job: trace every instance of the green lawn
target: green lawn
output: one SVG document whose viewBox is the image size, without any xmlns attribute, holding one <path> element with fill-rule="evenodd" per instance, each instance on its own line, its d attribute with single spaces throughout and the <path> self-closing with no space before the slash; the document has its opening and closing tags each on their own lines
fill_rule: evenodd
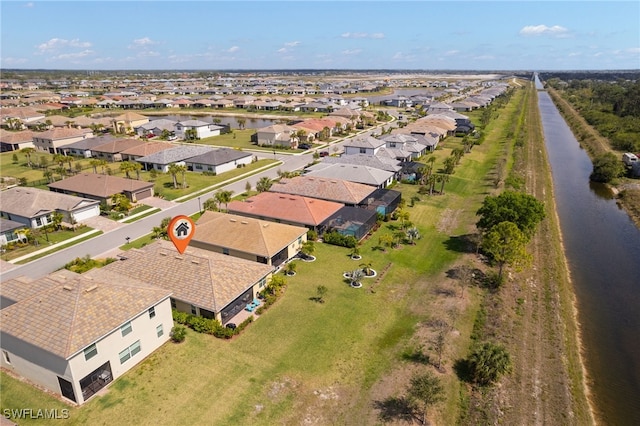
<svg viewBox="0 0 640 426">
<path fill-rule="evenodd" d="M 447 282 L 443 274 L 460 256 L 460 237 L 470 232 L 476 219 L 475 212 L 484 198 L 492 189 L 489 179 L 497 158 L 504 146 L 489 139 L 465 156 L 442 195 L 417 195 L 418 186 L 407 184 L 395 185 L 407 201 L 416 194 L 420 200 L 412 207 L 406 207 L 411 222 L 418 227 L 422 236 L 415 244 L 385 251 L 375 249 L 382 234 L 394 232 L 400 222 L 385 222 L 361 247 L 362 261 L 351 261 L 348 249 L 316 243 L 315 262 L 297 261 L 297 275 L 287 278 L 288 287 L 282 298 L 236 338 L 227 341 L 189 331 L 183 344 L 168 343 L 111 385 L 106 395 L 95 398 L 81 408 L 70 408 L 70 418 L 60 424 L 117 424 L 190 425 L 194 424 L 243 425 L 301 424 L 307 421 L 316 424 L 379 424 L 371 405 L 387 385 L 397 395 L 402 389 L 402 371 L 426 367 L 407 363 L 401 355 L 421 325 L 430 320 L 442 318 L 452 300 L 438 294 L 435 282 Z M 448 398 L 440 412 L 431 411 L 429 419 L 439 424 L 455 424 L 464 387 L 454 374 L 451 361 L 465 356 L 480 289 L 468 289 L 465 308 L 456 316 L 455 327 L 461 336 L 449 343 L 449 363 L 442 377 Z M 51 409 L 65 407 L 57 400 L 2 373 L 2 408 L 30 407 Z M 364 278 L 362 289 L 352 289 L 344 280 L 342 273 L 353 269 L 370 261 L 374 270 L 381 272 L 391 265 L 382 279 Z M 457 142 L 451 137 L 435 154 L 439 165 Z M 312 301 L 319 284 L 329 288 L 323 304 Z M 509 117 L 510 105 L 500 116 Z M 26 420 L 24 424 L 36 424 L 34 420 Z M 487 128 L 487 134 L 500 131 Z"/>
<path fill-rule="evenodd" d="M 31 243 L 22 247 L 15 246 L 15 249 L 7 250 L 2 256 L 2 260 L 10 260 L 18 258 L 33 252 L 38 251 L 53 245 L 64 241 L 88 233 L 94 229 L 84 225 L 82 225 L 74 231 L 64 229 L 62 230 L 51 232 L 44 232 L 44 229 L 38 231 L 38 235 L 36 237 L 36 243 Z"/>
</svg>

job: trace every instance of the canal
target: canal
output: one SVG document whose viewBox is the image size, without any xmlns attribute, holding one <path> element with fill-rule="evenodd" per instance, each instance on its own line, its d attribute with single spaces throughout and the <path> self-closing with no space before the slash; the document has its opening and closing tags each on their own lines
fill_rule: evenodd
<svg viewBox="0 0 640 426">
<path fill-rule="evenodd" d="M 618 205 L 606 188 L 589 182 L 592 165 L 590 158 L 580 146 L 547 93 L 541 90 L 540 82 L 536 80 L 546 147 L 553 174 L 554 190 L 564 245 L 578 306 L 578 317 L 582 331 L 583 352 L 596 414 L 600 422 L 607 425 L 640 425 L 640 231 Z"/>
</svg>

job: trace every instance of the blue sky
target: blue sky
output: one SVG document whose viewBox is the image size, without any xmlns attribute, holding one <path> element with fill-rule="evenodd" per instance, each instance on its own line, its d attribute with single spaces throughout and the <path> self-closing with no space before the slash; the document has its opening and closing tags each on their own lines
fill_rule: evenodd
<svg viewBox="0 0 640 426">
<path fill-rule="evenodd" d="M 227 70 L 234 69 L 347 69 L 484 70 L 555 70 L 640 69 L 640 1 L 541 1 L 531 2 L 509 1 L 204 1 L 2 1 L 0 5 L 1 43 L 0 68 L 107 70 L 145 69 L 150 70 L 195 69 Z"/>
</svg>

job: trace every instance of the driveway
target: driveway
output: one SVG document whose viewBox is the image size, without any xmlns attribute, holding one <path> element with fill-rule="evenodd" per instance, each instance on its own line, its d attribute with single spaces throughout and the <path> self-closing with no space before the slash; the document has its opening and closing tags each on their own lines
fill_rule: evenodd
<svg viewBox="0 0 640 426">
<path fill-rule="evenodd" d="M 102 216 L 97 216 L 84 220 L 82 220 L 81 223 L 90 227 L 96 229 L 103 231 L 103 233 L 106 233 L 124 226 L 127 224 L 120 223 Z"/>
</svg>

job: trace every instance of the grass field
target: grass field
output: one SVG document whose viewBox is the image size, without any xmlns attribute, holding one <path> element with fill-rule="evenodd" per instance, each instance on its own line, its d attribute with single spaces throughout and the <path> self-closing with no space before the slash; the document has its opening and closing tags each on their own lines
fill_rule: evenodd
<svg viewBox="0 0 640 426">
<path fill-rule="evenodd" d="M 183 344 L 168 343 L 111 385 L 105 395 L 94 398 L 81 408 L 70 408 L 70 418 L 60 424 L 93 424 L 188 425 L 205 423 L 218 425 L 327 424 L 380 424 L 378 405 L 403 392 L 411 372 L 432 369 L 431 365 L 411 361 L 402 356 L 409 347 L 420 346 L 433 355 L 428 336 L 430 322 L 448 317 L 455 331 L 448 341 L 443 379 L 447 401 L 429 413 L 429 419 L 438 424 L 455 424 L 459 416 L 463 384 L 457 378 L 452 367 L 454 360 L 466 355 L 471 330 L 482 289 L 470 288 L 464 298 L 450 296 L 454 283 L 445 273 L 462 255 L 463 237 L 472 231 L 476 211 L 484 197 L 493 192 L 492 176 L 498 156 L 504 155 L 504 141 L 490 138 L 509 118 L 510 104 L 487 132 L 487 140 L 465 155 L 445 188 L 445 195 L 417 195 L 418 186 L 400 183 L 394 189 L 402 191 L 404 200 L 420 197 L 413 207 L 406 207 L 410 219 L 423 236 L 415 244 L 382 251 L 375 248 L 381 235 L 394 232 L 399 223 L 395 221 L 385 222 L 361 247 L 362 261 L 351 261 L 348 249 L 316 243 L 315 262 L 298 262 L 296 277 L 286 277 L 288 285 L 283 297 L 239 336 L 229 341 L 189 332 Z M 64 408 L 59 401 L 2 373 L 2 409 L 21 407 Z M 344 280 L 342 273 L 353 269 L 363 262 L 371 262 L 373 268 L 385 276 L 364 279 L 362 289 L 352 289 Z M 449 137 L 435 153 L 437 169 L 460 140 Z M 313 302 L 319 284 L 328 288 L 324 303 Z"/>
</svg>

